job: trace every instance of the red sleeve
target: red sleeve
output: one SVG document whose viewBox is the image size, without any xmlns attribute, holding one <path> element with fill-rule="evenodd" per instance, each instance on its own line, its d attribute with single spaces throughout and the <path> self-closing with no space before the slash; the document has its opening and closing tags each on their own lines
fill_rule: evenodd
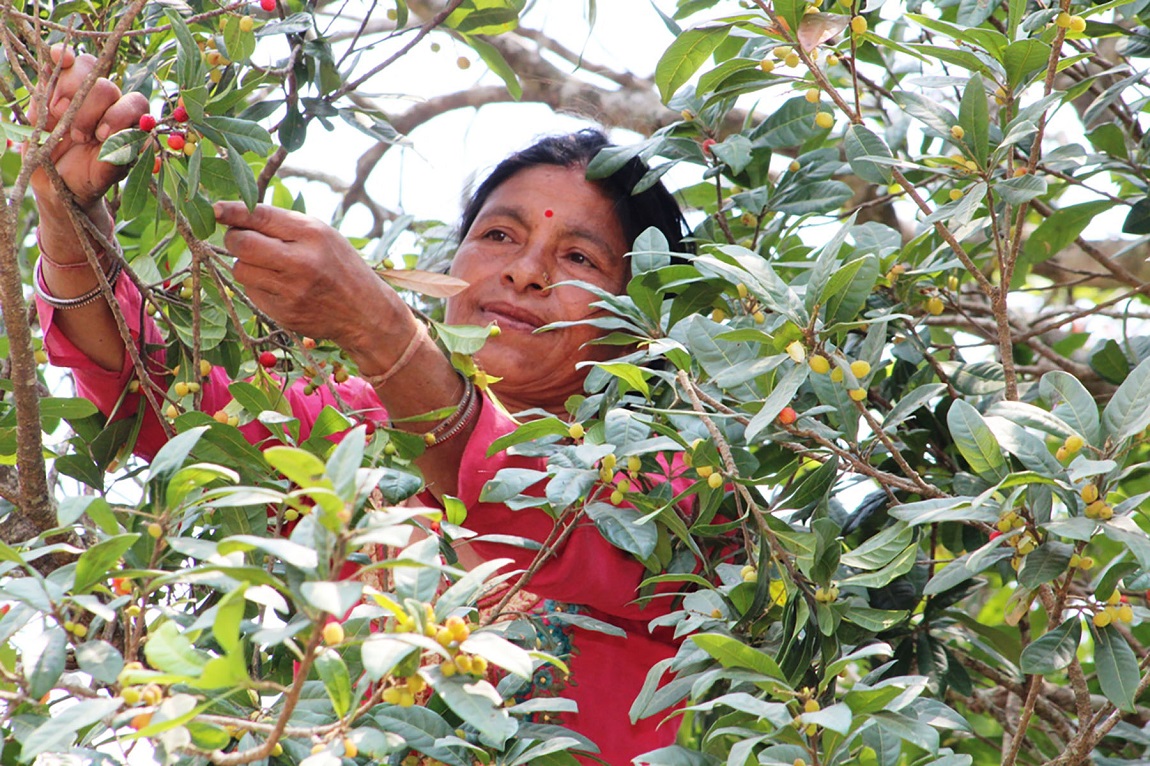
<svg viewBox="0 0 1150 766">
<path fill-rule="evenodd" d="M 85 356 L 54 324 L 56 310 L 37 296 L 36 305 L 44 337 L 44 347 L 52 365 L 72 369 L 78 395 L 92 401 L 103 414 L 109 415 L 115 407 L 124 389 L 135 376 L 129 355 L 125 353 L 120 369 L 115 371 L 106 370 Z M 134 344 L 153 348 L 149 361 L 149 374 L 160 383 L 164 373 L 163 339 L 153 320 L 144 313 L 142 296 L 130 279 L 121 274 L 114 287 L 114 293 Z M 150 459 L 167 440 L 155 413 L 145 404 L 145 417 L 136 444 L 136 453 Z M 116 417 L 134 417 L 141 405 L 142 396 L 138 394 L 128 394 Z"/>
<path fill-rule="evenodd" d="M 634 603 L 640 582 L 651 574 L 641 562 L 605 539 L 592 521 L 584 516 L 559 550 L 542 565 L 525 587 L 541 597 L 586 606 L 613 617 L 646 622 L 670 610 L 670 598 L 655 598 L 643 609 Z M 518 425 L 497 406 L 484 397 L 477 424 L 465 449 L 459 472 L 458 494 L 469 511 L 464 526 L 480 534 L 516 535 L 543 543 L 554 528 L 554 520 L 541 509 L 531 508 L 515 511 L 504 505 L 478 500 L 484 486 L 502 468 L 522 468 L 546 471 L 546 459 L 507 455 L 506 451 L 487 458 L 487 450 L 496 439 L 514 430 Z M 538 552 L 507 544 L 478 541 L 470 545 L 484 559 L 512 558 L 518 568 L 527 569 Z"/>
</svg>

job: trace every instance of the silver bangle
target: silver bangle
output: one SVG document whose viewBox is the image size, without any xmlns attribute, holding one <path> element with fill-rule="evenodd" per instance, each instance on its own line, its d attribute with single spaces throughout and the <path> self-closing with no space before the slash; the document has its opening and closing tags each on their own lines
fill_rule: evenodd
<svg viewBox="0 0 1150 766">
<path fill-rule="evenodd" d="M 465 378 L 465 391 L 454 412 L 433 429 L 423 435 L 427 446 L 431 447 L 448 441 L 470 425 L 478 408 L 479 400 L 474 383 L 469 379 Z"/>
<path fill-rule="evenodd" d="M 91 304 L 103 296 L 103 285 L 98 285 L 88 292 L 78 297 L 65 299 L 60 298 L 50 295 L 42 285 L 43 281 L 42 268 L 43 259 L 37 259 L 34 276 L 34 289 L 38 297 L 54 309 L 64 310 L 77 308 Z M 122 271 L 123 265 L 121 258 L 115 258 L 111 270 L 106 275 L 107 282 L 114 288 L 117 279 Z"/>
</svg>

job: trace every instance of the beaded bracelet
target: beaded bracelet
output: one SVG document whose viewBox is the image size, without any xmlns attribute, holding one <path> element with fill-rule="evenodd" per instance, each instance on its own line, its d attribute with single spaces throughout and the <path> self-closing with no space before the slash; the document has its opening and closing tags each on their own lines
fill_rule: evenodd
<svg viewBox="0 0 1150 766">
<path fill-rule="evenodd" d="M 475 415 L 478 411 L 479 400 L 474 383 L 469 379 L 465 379 L 465 390 L 463 396 L 453 413 L 432 430 L 424 434 L 425 443 L 430 447 L 446 442 L 457 435 L 470 425 Z"/>
<path fill-rule="evenodd" d="M 98 285 L 86 293 L 74 298 L 63 299 L 50 295 L 43 285 L 42 265 L 43 259 L 37 259 L 34 276 L 34 289 L 39 298 L 54 309 L 62 310 L 79 308 L 90 304 L 101 298 L 103 294 L 102 285 Z M 122 270 L 123 266 L 121 259 L 115 259 L 111 271 L 106 274 L 106 278 L 109 284 L 114 286 Z"/>
</svg>

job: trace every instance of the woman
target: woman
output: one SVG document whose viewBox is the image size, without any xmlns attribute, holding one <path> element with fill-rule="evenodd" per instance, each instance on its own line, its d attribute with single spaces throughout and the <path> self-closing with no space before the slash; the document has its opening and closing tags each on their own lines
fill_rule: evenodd
<svg viewBox="0 0 1150 766">
<path fill-rule="evenodd" d="M 602 333 L 588 325 L 537 334 L 540 326 L 594 316 L 588 291 L 561 282 L 577 279 L 614 293 L 622 293 L 630 272 L 625 256 L 633 239 L 648 226 L 657 226 L 678 248 L 683 224 L 677 205 L 661 184 L 633 197 L 630 190 L 646 169 L 637 159 L 605 182 L 586 181 L 585 166 L 607 142 L 600 133 L 586 132 L 543 141 L 503 162 L 479 188 L 465 211 L 452 273 L 470 286 L 447 302 L 446 320 L 453 324 L 498 325 L 501 331 L 479 352 L 478 361 L 487 372 L 502 379 L 496 392 L 509 412 L 539 408 L 565 418 L 564 401 L 581 392 L 585 373 L 576 363 L 610 358 L 612 347 L 587 345 Z M 239 203 L 218 203 L 217 220 L 229 228 L 223 242 L 236 259 L 233 274 L 260 308 L 287 329 L 338 343 L 358 366 L 362 377 L 341 385 L 341 398 L 352 408 L 376 411 L 428 436 L 430 446 L 418 462 L 433 496 L 456 495 L 468 506 L 468 526 L 480 533 L 513 533 L 543 541 L 552 530 L 552 519 L 541 511 L 517 511 L 478 500 L 485 482 L 503 467 L 541 467 L 538 460 L 501 454 L 487 459 L 487 447 L 516 424 L 460 377 L 395 292 L 381 281 L 343 237 L 320 221 L 292 212 L 259 205 L 252 213 Z M 631 604 L 645 568 L 604 540 L 593 526 L 580 526 L 531 580 L 529 588 L 544 598 L 581 605 L 581 610 L 626 630 L 626 638 L 580 630 L 573 636 L 572 682 L 563 694 L 579 703 L 579 712 L 565 722 L 597 743 L 608 764 L 625 764 L 635 755 L 673 741 L 673 727 L 656 730 L 653 720 L 632 727 L 626 713 L 651 665 L 675 652 L 671 642 L 650 636 L 645 625 L 656 613 Z M 78 388 L 108 413 L 133 374 L 108 304 L 94 292 L 98 286 L 62 202 L 41 170 L 32 182 L 41 216 L 38 286 L 46 346 L 55 364 L 74 367 Z M 113 223 L 102 197 L 126 170 L 97 161 L 101 141 L 113 133 L 136 124 L 149 105 L 140 94 L 122 94 L 112 82 L 101 79 L 82 104 L 71 131 L 52 157 L 58 172 L 92 221 L 110 238 Z M 95 60 L 58 48 L 52 54 L 64 67 L 49 105 L 51 122 L 63 114 Z M 125 318 L 139 318 L 140 296 L 127 279 L 115 279 L 112 259 L 101 253 L 102 267 L 112 275 Z M 308 397 L 299 385 L 286 392 L 304 428 L 329 398 L 325 390 Z M 534 553 L 503 545 L 475 543 L 474 551 L 484 558 L 509 557 L 525 568 Z M 205 388 L 203 406 L 208 413 L 225 406 L 228 396 L 222 371 L 216 370 Z M 141 434 L 137 450 L 148 456 L 162 444 L 163 434 L 154 420 Z M 442 422 L 410 419 L 439 409 L 453 412 Z M 149 342 L 160 340 L 155 326 L 132 327 Z M 245 433 L 255 442 L 268 434 L 253 423 Z"/>
</svg>

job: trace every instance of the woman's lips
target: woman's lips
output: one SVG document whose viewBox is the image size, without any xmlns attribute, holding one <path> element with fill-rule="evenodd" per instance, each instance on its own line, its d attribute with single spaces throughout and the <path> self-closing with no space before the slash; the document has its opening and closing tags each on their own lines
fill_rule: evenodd
<svg viewBox="0 0 1150 766">
<path fill-rule="evenodd" d="M 490 320 L 496 322 L 502 330 L 509 330 L 527 332 L 533 332 L 547 323 L 539 317 L 531 312 L 510 304 L 499 303 L 482 306 L 482 311 Z"/>
</svg>

